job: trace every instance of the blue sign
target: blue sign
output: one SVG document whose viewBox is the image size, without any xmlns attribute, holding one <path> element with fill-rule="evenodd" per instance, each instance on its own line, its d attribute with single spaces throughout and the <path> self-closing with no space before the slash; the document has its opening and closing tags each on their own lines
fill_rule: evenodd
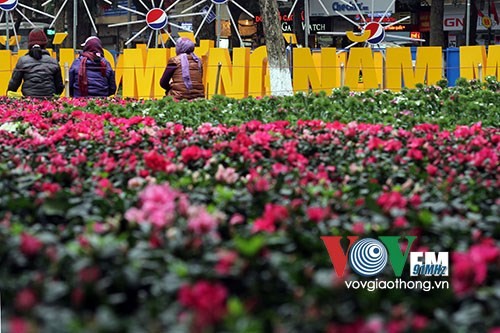
<svg viewBox="0 0 500 333">
<path fill-rule="evenodd" d="M 209 7 L 208 5 L 207 5 L 203 7 L 201 11 L 206 15 L 208 15 L 207 19 L 206 20 L 207 24 L 209 24 L 213 22 L 216 18 L 216 15 L 214 11 L 212 10 L 207 14 Z"/>
</svg>

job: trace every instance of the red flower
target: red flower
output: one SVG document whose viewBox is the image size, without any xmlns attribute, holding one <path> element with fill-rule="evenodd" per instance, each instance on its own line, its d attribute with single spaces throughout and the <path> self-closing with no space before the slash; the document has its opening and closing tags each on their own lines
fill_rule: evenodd
<svg viewBox="0 0 500 333">
<path fill-rule="evenodd" d="M 435 176 L 438 170 L 439 169 L 435 166 L 431 164 L 428 164 L 426 168 L 427 173 L 431 176 Z"/>
<path fill-rule="evenodd" d="M 83 289 L 79 287 L 78 287 L 74 289 L 71 294 L 71 301 L 73 305 L 77 306 L 77 307 L 81 305 L 85 297 L 85 294 Z"/>
<path fill-rule="evenodd" d="M 165 171 L 167 166 L 168 162 L 165 156 L 163 156 L 156 151 L 157 150 L 153 150 L 149 152 L 144 154 L 144 159 L 146 167 L 154 171 Z"/>
<path fill-rule="evenodd" d="M 32 309 L 36 304 L 37 302 L 37 298 L 35 293 L 32 289 L 28 288 L 25 288 L 18 292 L 15 298 L 14 305 L 17 310 L 22 311 L 28 311 Z"/>
<path fill-rule="evenodd" d="M 404 216 L 399 216 L 397 217 L 396 217 L 393 223 L 393 226 L 397 228 L 404 228 L 409 226 L 408 222 Z"/>
<path fill-rule="evenodd" d="M 259 218 L 254 221 L 252 228 L 252 232 L 257 233 L 255 232 L 265 231 L 269 233 L 272 233 L 277 229 L 273 220 L 269 218 Z"/>
<path fill-rule="evenodd" d="M 26 256 L 33 256 L 37 254 L 42 248 L 43 247 L 43 243 L 37 238 L 33 236 L 23 232 L 21 235 L 21 240 L 20 249 L 22 253 Z"/>
<path fill-rule="evenodd" d="M 18 317 L 13 317 L 9 322 L 9 332 L 12 333 L 27 333 L 30 331 L 28 322 L 22 318 Z"/>
<path fill-rule="evenodd" d="M 194 146 L 189 146 L 183 149 L 181 153 L 181 157 L 182 161 L 183 162 L 187 164 L 191 161 L 196 161 L 202 158 L 202 155 L 203 151 L 200 147 L 193 145 Z"/>
<path fill-rule="evenodd" d="M 316 223 L 320 222 L 326 218 L 329 214 L 329 210 L 328 208 L 318 207 L 309 207 L 307 210 L 307 215 L 308 219 Z"/>
<path fill-rule="evenodd" d="M 216 323 L 222 319 L 226 313 L 226 307 L 227 291 L 225 287 L 218 283 L 211 283 L 203 280 L 198 282 L 193 286 L 185 285 L 181 287 L 178 294 L 178 298 L 181 305 L 193 310 L 195 313 L 195 326 L 199 329 L 203 329 Z"/>
<path fill-rule="evenodd" d="M 222 251 L 218 254 L 219 260 L 215 267 L 216 272 L 221 275 L 227 275 L 230 271 L 231 268 L 234 264 L 238 257 L 237 253 L 233 251 Z"/>
<path fill-rule="evenodd" d="M 92 283 L 98 280 L 101 274 L 100 269 L 96 266 L 89 266 L 91 267 L 86 267 L 81 269 L 78 273 L 78 277 L 81 282 L 86 283 Z"/>
<path fill-rule="evenodd" d="M 485 280 L 487 275 L 487 264 L 483 261 L 475 261 L 469 253 L 454 252 L 452 255 L 453 268 L 452 281 L 452 286 L 455 293 L 459 295 L 462 295 L 474 290 L 478 286 L 482 284 Z"/>
<path fill-rule="evenodd" d="M 380 195 L 377 201 L 377 203 L 381 206 L 383 210 L 388 211 L 389 211 L 394 208 L 403 209 L 407 206 L 407 201 L 401 193 L 397 192 L 388 192 Z"/>
</svg>

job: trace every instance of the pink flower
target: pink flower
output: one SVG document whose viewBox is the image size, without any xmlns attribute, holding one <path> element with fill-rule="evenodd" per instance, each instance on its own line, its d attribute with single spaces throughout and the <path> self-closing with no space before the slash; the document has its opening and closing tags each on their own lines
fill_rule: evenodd
<svg viewBox="0 0 500 333">
<path fill-rule="evenodd" d="M 12 333 L 26 333 L 30 332 L 30 328 L 28 323 L 25 319 L 18 317 L 13 317 L 9 322 L 9 332 Z"/>
<path fill-rule="evenodd" d="M 394 192 L 390 192 L 382 193 L 377 200 L 377 204 L 381 206 L 383 210 L 388 211 L 389 211 L 394 208 L 403 209 L 407 206 L 407 201 L 401 193 L 392 191 Z"/>
<path fill-rule="evenodd" d="M 236 213 L 232 215 L 229 222 L 231 226 L 232 225 L 235 225 L 243 223 L 245 220 L 244 216 L 240 214 Z"/>
<path fill-rule="evenodd" d="M 439 169 L 435 166 L 431 164 L 428 164 L 426 167 L 426 169 L 427 173 L 431 176 L 435 176 L 438 170 Z"/>
<path fill-rule="evenodd" d="M 487 264 L 483 261 L 474 261 L 474 260 L 469 253 L 454 252 L 452 255 L 453 271 L 452 278 L 452 288 L 457 295 L 463 295 L 475 290 L 476 287 L 480 285 L 485 281 L 487 274 Z"/>
<path fill-rule="evenodd" d="M 43 183 L 41 188 L 43 192 L 45 192 L 49 194 L 49 196 L 52 196 L 61 190 L 61 186 L 59 184 L 55 183 L 54 183 L 47 182 Z"/>
<path fill-rule="evenodd" d="M 215 267 L 216 272 L 221 275 L 227 275 L 230 271 L 231 267 L 233 266 L 236 261 L 238 257 L 238 254 L 234 251 L 221 251 L 217 254 L 219 259 Z"/>
<path fill-rule="evenodd" d="M 146 187 L 140 194 L 141 208 L 131 208 L 125 213 L 125 217 L 128 221 L 140 223 L 150 223 L 158 227 L 164 227 L 172 223 L 176 215 L 176 199 L 180 197 L 180 193 L 173 189 L 167 184 L 160 185 L 152 184 Z"/>
<path fill-rule="evenodd" d="M 37 238 L 24 232 L 22 232 L 20 240 L 21 240 L 20 249 L 23 254 L 28 257 L 36 255 L 42 248 L 43 247 L 43 243 Z"/>
<path fill-rule="evenodd" d="M 15 308 L 20 311 L 28 311 L 32 309 L 36 304 L 38 300 L 36 295 L 34 291 L 30 288 L 24 288 L 18 292 L 15 298 L 14 303 Z"/>
<path fill-rule="evenodd" d="M 407 155 L 410 159 L 417 160 L 422 160 L 423 158 L 423 154 L 421 150 L 417 149 L 409 149 L 407 153 Z"/>
<path fill-rule="evenodd" d="M 226 289 L 222 284 L 209 282 L 204 280 L 196 282 L 194 286 L 185 285 L 180 288 L 178 295 L 179 303 L 185 307 L 194 311 L 195 315 L 195 325 L 199 331 L 220 321 L 226 315 L 226 301 L 228 294 Z"/>
<path fill-rule="evenodd" d="M 408 222 L 404 216 L 399 216 L 397 217 L 396 217 L 393 223 L 393 226 L 396 228 L 405 228 L 409 226 Z"/>
<path fill-rule="evenodd" d="M 198 206 L 200 207 L 191 207 L 188 213 L 189 217 L 187 222 L 189 230 L 190 230 L 196 234 L 201 235 L 209 233 L 213 231 L 217 228 L 217 221 L 215 217 L 208 213 L 204 207 Z"/>
<path fill-rule="evenodd" d="M 422 201 L 420 196 L 421 195 L 415 194 L 409 199 L 409 203 L 412 207 L 417 208 L 419 207 Z"/>
<path fill-rule="evenodd" d="M 266 218 L 259 218 L 255 220 L 252 226 L 252 232 L 256 233 L 257 232 L 264 231 L 269 233 L 273 233 L 276 229 L 276 226 L 274 220 L 268 217 Z"/>
<path fill-rule="evenodd" d="M 429 320 L 428 318 L 422 315 L 418 315 L 417 313 L 412 319 L 412 326 L 413 330 L 417 331 L 421 331 L 425 329 L 428 326 Z"/>
<path fill-rule="evenodd" d="M 356 234 L 363 234 L 365 231 L 365 224 L 362 222 L 354 222 L 352 226 L 352 232 Z"/>
<path fill-rule="evenodd" d="M 330 213 L 328 208 L 319 207 L 317 206 L 313 206 L 315 207 L 310 207 L 308 208 L 306 213 L 309 220 L 314 222 L 317 223 L 322 221 L 326 218 L 328 217 L 329 213 Z"/>
<path fill-rule="evenodd" d="M 235 169 L 230 167 L 226 168 L 220 164 L 219 163 L 217 172 L 214 178 L 218 181 L 223 182 L 228 184 L 232 184 L 236 182 L 238 180 L 239 176 L 236 172 L 236 170 Z"/>
</svg>

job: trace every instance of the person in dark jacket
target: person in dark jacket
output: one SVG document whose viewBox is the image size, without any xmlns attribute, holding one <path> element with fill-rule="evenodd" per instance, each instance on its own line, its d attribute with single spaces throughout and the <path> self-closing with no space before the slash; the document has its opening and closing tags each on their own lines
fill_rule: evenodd
<svg viewBox="0 0 500 333">
<path fill-rule="evenodd" d="M 8 85 L 8 91 L 16 92 L 22 83 L 21 93 L 26 97 L 47 98 L 53 97 L 62 93 L 64 89 L 64 85 L 60 67 L 56 59 L 52 58 L 49 53 L 45 48 L 48 42 L 47 37 L 42 29 L 33 29 L 28 36 L 28 54 L 19 58 Z"/>
<path fill-rule="evenodd" d="M 160 81 L 161 87 L 165 89 L 167 95 L 179 100 L 184 99 L 191 100 L 197 98 L 204 98 L 204 93 L 202 63 L 201 59 L 194 54 L 195 44 L 190 40 L 186 38 L 178 38 L 176 45 L 176 57 L 170 58 Z"/>
<path fill-rule="evenodd" d="M 69 74 L 70 96 L 75 97 L 107 97 L 115 94 L 116 90 L 115 73 L 111 67 L 110 63 L 104 58 L 104 53 L 101 41 L 97 36 L 88 37 L 83 45 L 83 50 L 79 57 L 73 63 L 70 69 Z"/>
</svg>

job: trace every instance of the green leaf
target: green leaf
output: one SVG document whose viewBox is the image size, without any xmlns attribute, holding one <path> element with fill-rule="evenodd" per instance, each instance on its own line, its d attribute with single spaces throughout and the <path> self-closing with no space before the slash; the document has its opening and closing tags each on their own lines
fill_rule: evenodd
<svg viewBox="0 0 500 333">
<path fill-rule="evenodd" d="M 249 238 L 244 238 L 237 236 L 234 241 L 236 249 L 238 250 L 238 252 L 246 256 L 251 257 L 257 254 L 260 250 L 265 244 L 265 239 L 263 235 L 255 235 Z"/>
</svg>

